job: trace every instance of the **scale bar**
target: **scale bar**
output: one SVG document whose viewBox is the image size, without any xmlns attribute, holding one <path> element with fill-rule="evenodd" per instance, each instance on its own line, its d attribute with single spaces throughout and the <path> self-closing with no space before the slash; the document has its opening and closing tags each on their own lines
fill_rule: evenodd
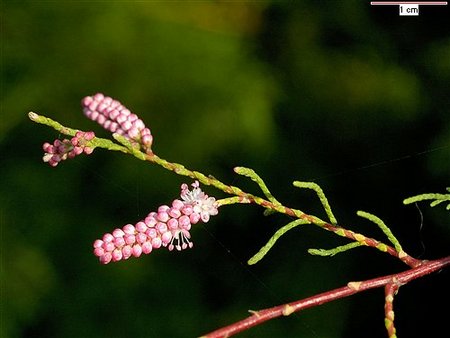
<svg viewBox="0 0 450 338">
<path fill-rule="evenodd" d="M 424 1 L 415 1 L 417 2 L 411 1 L 371 1 L 370 4 L 372 5 L 395 6 L 399 6 L 399 16 L 419 16 L 419 7 L 422 6 L 432 5 L 433 6 L 446 5 L 449 3 L 446 1 L 432 1 L 428 2 Z"/>
<path fill-rule="evenodd" d="M 416 2 L 412 1 L 402 1 L 398 2 L 392 1 L 371 1 L 370 5 L 397 5 L 395 6 L 404 5 L 446 5 L 449 3 L 446 1 L 438 1 L 432 2 L 420 1 Z"/>
</svg>

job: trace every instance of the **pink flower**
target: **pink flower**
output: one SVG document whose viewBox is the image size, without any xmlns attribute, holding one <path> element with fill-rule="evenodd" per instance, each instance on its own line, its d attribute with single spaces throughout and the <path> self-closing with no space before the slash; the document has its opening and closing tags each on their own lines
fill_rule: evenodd
<svg viewBox="0 0 450 338">
<path fill-rule="evenodd" d="M 144 254 L 149 254 L 155 249 L 162 247 L 166 247 L 171 251 L 174 249 L 180 251 L 194 246 L 191 240 L 190 230 L 192 225 L 200 221 L 205 222 L 209 221 L 210 216 L 217 215 L 218 211 L 214 197 L 208 197 L 199 187 L 198 180 L 191 184 L 193 188 L 191 192 L 186 184 L 181 185 L 181 196 L 182 200 L 176 199 L 172 202 L 171 206 L 163 205 L 158 208 L 157 212 L 150 212 L 145 219 L 138 222 L 134 225 L 130 224 L 125 225 L 122 229 L 116 229 L 111 233 L 106 233 L 101 239 L 97 239 L 94 243 L 94 253 L 99 259 L 101 263 L 105 264 L 134 257 L 138 257 Z"/>
<path fill-rule="evenodd" d="M 153 139 L 150 130 L 146 127 L 141 119 L 139 119 L 137 115 L 132 113 L 118 101 L 99 93 L 83 98 L 82 105 L 84 114 L 90 119 L 97 122 L 103 127 L 111 132 L 120 134 L 142 145 L 146 152 L 151 152 L 151 147 Z"/>
<path fill-rule="evenodd" d="M 92 140 L 95 136 L 94 131 L 87 132 L 77 131 L 75 135 L 71 140 L 65 139 L 61 140 L 57 139 L 51 144 L 47 142 L 43 144 L 43 149 L 45 153 L 43 157 L 43 161 L 54 167 L 58 165 L 62 161 L 68 158 L 72 158 L 83 153 L 88 155 L 93 152 L 94 148 L 88 146 L 88 141 Z"/>
<path fill-rule="evenodd" d="M 195 181 L 192 185 L 194 189 L 191 191 L 189 190 L 187 185 L 183 184 L 181 187 L 181 197 L 186 205 L 192 206 L 194 213 L 198 214 L 203 222 L 207 223 L 210 217 L 217 215 L 218 211 L 214 197 L 208 197 L 199 187 L 199 182 Z"/>
</svg>

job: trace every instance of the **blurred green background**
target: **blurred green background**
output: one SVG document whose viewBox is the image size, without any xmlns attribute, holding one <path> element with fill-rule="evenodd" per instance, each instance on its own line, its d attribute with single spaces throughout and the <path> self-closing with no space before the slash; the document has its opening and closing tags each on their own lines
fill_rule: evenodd
<svg viewBox="0 0 450 338">
<path fill-rule="evenodd" d="M 339 222 L 348 228 L 383 239 L 375 226 L 355 216 L 358 209 L 376 214 L 388 224 L 412 256 L 430 259 L 449 255 L 449 215 L 443 207 L 402 206 L 402 199 L 423 192 L 444 192 L 450 177 L 450 36 L 448 7 L 420 7 L 420 17 L 398 17 L 398 7 L 371 7 L 368 1 L 308 1 L 290 2 L 268 1 L 257 2 L 49 1 L 3 1 L 2 10 L 0 162 L 1 282 L 1 337 L 196 337 L 247 316 L 247 312 L 302 298 L 355 281 L 403 270 L 407 267 L 373 249 L 361 248 L 330 258 L 308 256 L 307 248 L 330 248 L 347 242 L 310 226 L 289 232 L 259 264 L 248 268 L 245 263 L 288 218 L 280 216 L 263 217 L 261 208 L 246 205 L 221 208 L 219 215 L 193 231 L 194 249 L 179 253 L 159 250 L 143 258 L 102 266 L 92 254 L 91 243 L 107 231 L 144 218 L 147 213 L 177 197 L 183 178 L 125 155 L 98 150 L 91 156 L 77 158 L 52 168 L 42 162 L 42 144 L 59 136 L 54 130 L 31 123 L 26 114 L 31 110 L 58 120 L 62 124 L 108 137 L 108 133 L 82 116 L 80 98 L 100 91 L 112 96 L 140 115 L 154 135 L 154 151 L 160 156 L 214 176 L 225 182 L 259 194 L 256 186 L 231 171 L 237 164 L 254 168 L 264 179 L 276 197 L 287 205 L 323 217 L 320 205 L 313 193 L 292 188 L 292 180 L 313 180 L 325 190 Z M 239 335 L 243 337 L 384 337 L 383 290 L 375 290 L 273 321 Z M 448 331 L 449 272 L 445 270 L 402 287 L 395 301 L 398 337 L 428 336 Z M 225 195 L 207 187 L 206 192 L 219 198 Z"/>
</svg>

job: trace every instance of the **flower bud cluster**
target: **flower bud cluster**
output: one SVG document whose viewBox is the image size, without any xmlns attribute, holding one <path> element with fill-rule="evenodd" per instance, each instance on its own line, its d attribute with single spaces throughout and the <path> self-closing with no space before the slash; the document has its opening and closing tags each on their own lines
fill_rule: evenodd
<svg viewBox="0 0 450 338">
<path fill-rule="evenodd" d="M 142 145 L 144 149 L 148 152 L 150 151 L 153 140 L 150 129 L 146 127 L 141 119 L 129 110 L 118 101 L 111 98 L 100 93 L 83 98 L 82 105 L 84 114 L 90 119 L 97 122 L 104 128 L 113 133 L 117 133 L 137 142 Z"/>
<path fill-rule="evenodd" d="M 83 153 L 88 155 L 92 153 L 94 149 L 86 145 L 88 141 L 92 140 L 95 136 L 94 132 L 91 131 L 87 132 L 78 131 L 75 135 L 71 140 L 65 139 L 61 140 L 57 139 L 51 144 L 47 142 L 43 144 L 43 149 L 45 153 L 43 157 L 43 161 L 54 167 L 58 165 L 58 163 L 68 158 L 72 158 Z"/>
<path fill-rule="evenodd" d="M 101 239 L 97 239 L 94 243 L 94 255 L 98 257 L 101 263 L 106 264 L 127 259 L 131 257 L 139 257 L 143 254 L 149 254 L 155 249 L 162 247 L 166 247 L 171 251 L 175 249 L 179 251 L 189 248 L 192 248 L 193 244 L 191 240 L 190 230 L 192 225 L 200 221 L 205 222 L 209 221 L 210 216 L 217 215 L 218 211 L 215 198 L 209 197 L 200 189 L 198 181 L 192 184 L 193 188 L 191 192 L 186 184 L 181 185 L 181 199 L 176 199 L 172 202 L 171 206 L 163 205 L 159 207 L 157 212 L 150 212 L 146 218 L 133 225 L 129 224 L 125 225 L 121 229 L 117 228 L 111 233 L 106 233 Z"/>
</svg>

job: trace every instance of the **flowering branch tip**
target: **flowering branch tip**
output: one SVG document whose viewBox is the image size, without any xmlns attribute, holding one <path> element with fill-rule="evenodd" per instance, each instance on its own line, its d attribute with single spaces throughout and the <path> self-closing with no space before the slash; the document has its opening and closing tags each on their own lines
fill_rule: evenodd
<svg viewBox="0 0 450 338">
<path fill-rule="evenodd" d="M 122 229 L 116 229 L 111 233 L 106 233 L 101 239 L 97 239 L 93 244 L 94 250 L 94 255 L 98 257 L 101 263 L 105 264 L 122 260 L 126 260 L 132 256 L 139 257 L 143 254 L 149 254 L 155 249 L 162 247 L 167 247 L 170 252 L 175 249 L 179 251 L 194 247 L 190 235 L 191 226 L 201 221 L 205 223 L 209 221 L 210 217 L 218 214 L 218 209 L 215 198 L 207 196 L 200 188 L 197 180 L 192 185 L 193 189 L 191 191 L 186 183 L 181 186 L 181 199 L 176 199 L 172 202 L 171 206 L 163 205 L 159 207 L 157 212 L 150 212 L 146 218 L 138 222 L 134 225 L 130 224 L 125 225 Z"/>
<path fill-rule="evenodd" d="M 88 155 L 92 153 L 95 147 L 91 145 L 90 141 L 94 139 L 95 135 L 93 131 L 87 132 L 77 131 L 74 137 L 69 140 L 64 138 L 62 141 L 58 139 L 54 140 L 53 145 L 47 142 L 43 144 L 43 148 L 44 152 L 43 161 L 48 163 L 49 165 L 53 167 L 57 166 L 60 162 L 69 158 L 73 158 L 83 153 Z"/>
<path fill-rule="evenodd" d="M 129 110 L 118 101 L 111 98 L 100 93 L 83 98 L 82 105 L 85 116 L 101 125 L 105 129 L 113 133 L 120 134 L 142 146 L 145 151 L 149 152 L 153 141 L 153 137 L 149 128 L 146 127 L 140 118 Z"/>
</svg>

